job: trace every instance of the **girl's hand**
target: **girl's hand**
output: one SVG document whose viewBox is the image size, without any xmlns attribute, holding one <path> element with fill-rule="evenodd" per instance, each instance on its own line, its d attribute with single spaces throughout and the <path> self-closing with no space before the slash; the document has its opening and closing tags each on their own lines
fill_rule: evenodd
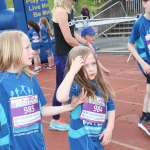
<svg viewBox="0 0 150 150">
<path fill-rule="evenodd" d="M 72 64 L 70 68 L 70 71 L 74 73 L 75 74 L 79 73 L 78 72 L 84 64 L 84 60 L 83 60 L 82 56 L 77 56 L 73 61 L 72 59 Z"/>
<path fill-rule="evenodd" d="M 150 74 L 150 65 L 145 62 L 144 61 L 141 65 L 143 69 L 145 74 Z"/>
<path fill-rule="evenodd" d="M 88 41 L 87 43 L 87 45 L 95 54 L 95 51 L 92 45 L 92 43 L 91 45 Z"/>
<path fill-rule="evenodd" d="M 100 139 L 102 139 L 103 137 L 102 143 L 101 141 L 100 145 L 104 146 L 108 144 L 111 140 L 112 136 L 112 130 L 108 128 L 106 128 L 101 134 L 99 138 Z"/>
<path fill-rule="evenodd" d="M 87 99 L 87 91 L 84 90 L 84 88 L 82 88 L 82 92 L 80 93 L 79 97 L 75 97 L 73 94 L 72 98 L 71 107 L 74 109 L 80 104 L 84 103 Z"/>
<path fill-rule="evenodd" d="M 110 75 L 110 71 L 106 69 L 102 70 L 104 71 L 105 75 L 109 76 Z"/>
</svg>

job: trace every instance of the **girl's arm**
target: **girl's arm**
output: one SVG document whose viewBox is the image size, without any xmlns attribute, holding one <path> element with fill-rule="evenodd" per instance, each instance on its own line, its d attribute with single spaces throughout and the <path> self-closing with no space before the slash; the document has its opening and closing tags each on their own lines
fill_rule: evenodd
<svg viewBox="0 0 150 150">
<path fill-rule="evenodd" d="M 111 140 L 112 136 L 112 132 L 114 128 L 115 120 L 115 110 L 111 110 L 113 111 L 108 111 L 108 120 L 106 128 L 102 133 L 99 138 L 100 139 L 104 138 L 103 139 L 102 142 L 100 144 L 103 146 L 108 144 Z"/>
<path fill-rule="evenodd" d="M 72 37 L 68 24 L 68 15 L 66 11 L 67 10 L 62 9 L 64 8 L 59 7 L 57 8 L 56 9 L 53 15 L 53 19 L 54 23 L 56 21 L 59 25 L 60 28 L 65 40 L 69 45 L 73 47 L 78 46 L 80 45 L 75 38 Z"/>
<path fill-rule="evenodd" d="M 64 79 L 60 85 L 57 90 L 56 96 L 58 101 L 62 103 L 66 102 L 67 100 L 68 102 L 69 97 L 70 89 L 73 81 L 76 74 L 84 64 L 84 61 L 82 57 L 80 56 L 78 56 L 74 59 L 76 60 L 72 60 L 72 64 L 69 71 L 66 75 Z"/>
<path fill-rule="evenodd" d="M 78 96 L 80 97 L 76 97 L 74 96 L 73 95 L 72 100 L 71 104 L 60 106 L 43 106 L 42 109 L 42 115 L 45 116 L 51 116 L 65 112 L 70 111 L 76 108 L 79 104 L 83 103 L 87 100 L 86 96 L 87 92 L 84 92 L 84 88 L 82 88 L 82 91 L 80 95 Z"/>
<path fill-rule="evenodd" d="M 140 56 L 137 52 L 133 44 L 132 44 L 128 42 L 128 46 L 127 44 L 128 48 L 128 49 L 135 58 L 139 63 L 142 67 L 144 71 L 145 74 L 150 74 L 150 65 L 145 62 Z"/>
<path fill-rule="evenodd" d="M 79 43 L 87 45 L 87 41 L 83 38 L 77 33 L 75 32 L 74 34 L 75 38 Z"/>
</svg>

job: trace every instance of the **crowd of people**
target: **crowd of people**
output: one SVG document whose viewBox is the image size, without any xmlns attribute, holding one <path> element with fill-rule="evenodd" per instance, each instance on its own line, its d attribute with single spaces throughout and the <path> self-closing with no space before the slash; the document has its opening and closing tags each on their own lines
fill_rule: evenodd
<svg viewBox="0 0 150 150">
<path fill-rule="evenodd" d="M 64 131 L 69 130 L 68 135 L 69 146 L 71 150 L 104 150 L 104 148 L 111 140 L 115 122 L 115 105 L 113 100 L 114 92 L 108 81 L 106 80 L 105 75 L 109 75 L 110 71 L 103 66 L 98 59 L 95 47 L 94 46 L 96 30 L 94 30 L 90 25 L 82 29 L 81 36 L 75 31 L 75 23 L 72 12 L 70 8 L 73 0 L 55 0 L 54 7 L 52 11 L 52 17 L 55 39 L 55 52 L 53 53 L 51 49 L 51 38 L 53 35 L 47 18 L 45 17 L 40 18 L 39 25 L 32 20 L 28 21 L 29 32 L 26 34 L 21 31 L 6 31 L 0 34 L 0 134 L 0 149 L 13 150 L 29 149 L 32 150 L 46 150 L 42 128 L 42 116 L 52 116 L 49 127 L 52 130 Z M 150 39 L 149 27 L 150 23 L 150 0 L 143 0 L 143 6 L 147 12 L 134 23 L 131 35 L 128 42 L 128 48 L 136 59 L 137 59 L 139 68 L 146 78 L 147 79 L 146 90 L 142 114 L 139 120 L 138 126 L 144 130 L 150 136 L 150 84 L 150 55 L 149 51 Z M 47 55 L 48 62 L 45 66 L 45 69 L 51 69 L 56 67 L 56 88 L 53 96 L 52 105 L 54 106 L 45 106 L 47 102 L 37 80 L 35 74 L 41 70 L 40 51 L 40 42 L 41 40 Z M 65 123 L 60 117 L 61 112 L 70 111 L 70 124 Z M 86 16 L 90 18 L 88 10 L 85 3 L 81 12 L 83 19 Z M 35 67 L 32 72 L 29 68 L 32 64 L 32 58 L 34 58 L 34 63 Z M 137 50 L 133 47 L 136 41 Z M 62 103 L 67 103 L 67 105 L 62 105 Z"/>
</svg>

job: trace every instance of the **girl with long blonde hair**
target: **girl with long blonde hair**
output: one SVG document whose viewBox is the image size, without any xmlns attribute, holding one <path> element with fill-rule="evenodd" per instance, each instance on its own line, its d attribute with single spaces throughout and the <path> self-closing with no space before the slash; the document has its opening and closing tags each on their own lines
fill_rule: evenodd
<svg viewBox="0 0 150 150">
<path fill-rule="evenodd" d="M 112 132 L 114 127 L 115 117 L 115 106 L 112 97 L 114 94 L 114 92 L 110 85 L 105 78 L 101 70 L 97 59 L 94 53 L 88 48 L 84 46 L 77 46 L 72 49 L 69 53 L 66 65 L 66 75 L 64 79 L 59 87 L 57 91 L 57 100 L 63 103 L 68 102 L 69 104 L 72 100 L 73 95 L 80 98 L 80 94 L 84 88 L 85 93 L 87 93 L 86 102 L 80 105 L 70 113 L 71 118 L 70 119 L 70 128 L 68 133 L 70 150 L 75 150 L 77 149 L 82 150 L 93 150 L 95 149 L 100 150 L 104 150 L 104 146 L 110 142 L 112 136 Z"/>
<path fill-rule="evenodd" d="M 37 80 L 33 72 L 29 70 L 28 66 L 32 65 L 32 60 L 34 51 L 32 50 L 29 39 L 26 34 L 21 31 L 7 31 L 0 34 L 0 130 L 0 149 L 11 150 L 19 150 L 23 149 L 34 150 L 46 150 L 43 134 L 42 125 L 42 116 L 48 116 L 72 110 L 78 105 L 83 102 L 86 95 L 82 92 L 81 98 L 75 98 L 73 103 L 68 105 L 60 106 L 56 107 L 48 106 L 44 106 L 47 102 Z"/>
</svg>

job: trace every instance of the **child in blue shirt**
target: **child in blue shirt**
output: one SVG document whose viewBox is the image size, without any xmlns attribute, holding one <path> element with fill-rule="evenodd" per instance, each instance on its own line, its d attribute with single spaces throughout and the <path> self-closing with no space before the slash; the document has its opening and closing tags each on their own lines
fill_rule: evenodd
<svg viewBox="0 0 150 150">
<path fill-rule="evenodd" d="M 90 43 L 93 47 L 96 57 L 97 57 L 97 54 L 95 46 L 93 45 L 95 42 L 95 34 L 99 31 L 94 30 L 91 26 L 88 26 L 84 28 L 81 30 L 81 37 L 85 39 L 87 42 L 87 44 Z M 99 64 L 101 68 L 106 75 L 109 75 L 110 73 L 109 69 L 108 71 L 99 61 Z M 84 46 L 88 46 L 89 45 L 84 45 Z"/>
<path fill-rule="evenodd" d="M 44 17 L 40 18 L 41 36 L 42 41 L 44 48 L 45 48 L 48 60 L 48 65 L 46 65 L 44 69 L 53 69 L 55 67 L 54 60 L 52 53 L 52 48 L 51 37 L 53 36 L 52 33 L 50 26 L 46 17 Z"/>
<path fill-rule="evenodd" d="M 149 135 L 150 135 L 150 0 L 143 0 L 142 3 L 143 6 L 145 10 L 145 14 L 141 16 L 136 20 L 132 29 L 132 32 L 128 41 L 128 48 L 129 50 L 137 61 L 138 65 L 138 66 L 140 70 L 146 78 L 147 82 L 146 87 L 146 92 L 143 105 L 143 109 L 142 114 L 137 125 L 142 129 Z M 136 44 L 136 49 L 134 46 L 135 42 Z"/>
<path fill-rule="evenodd" d="M 30 20 L 27 22 L 29 30 L 27 33 L 28 37 L 29 37 L 32 48 L 34 51 L 34 57 L 33 55 L 34 61 L 34 65 L 35 67 L 33 71 L 36 72 L 42 71 L 41 70 L 41 61 L 39 53 L 40 55 L 40 34 L 39 36 L 40 29 L 37 23 L 32 20 Z"/>
<path fill-rule="evenodd" d="M 36 78 L 35 73 L 29 70 L 28 66 L 32 65 L 32 59 L 34 52 L 31 47 L 29 39 L 26 34 L 21 31 L 7 31 L 0 34 L 0 150 L 46 150 L 43 134 L 42 125 L 42 116 L 47 116 L 59 114 L 63 112 L 72 110 L 78 105 L 83 102 L 85 102 L 82 97 L 78 98 L 73 97 L 74 101 L 71 104 L 62 106 L 55 107 L 51 106 L 44 106 L 47 102 Z M 85 93 L 83 96 L 86 97 Z"/>
<path fill-rule="evenodd" d="M 57 91 L 57 100 L 62 103 L 66 102 L 70 103 L 72 100 L 72 95 L 79 97 L 84 93 L 88 96 L 82 98 L 86 99 L 85 103 L 78 106 L 77 108 L 70 112 L 70 128 L 68 134 L 69 141 L 69 145 L 71 150 L 104 150 L 104 146 L 110 142 L 112 136 L 112 132 L 114 127 L 115 117 L 115 106 L 113 101 L 111 97 L 114 93 L 111 87 L 108 83 L 104 77 L 102 73 L 97 59 L 94 53 L 88 47 L 82 46 L 76 46 L 69 52 L 67 61 L 66 66 L 66 75 L 64 79 L 59 87 Z"/>
</svg>

